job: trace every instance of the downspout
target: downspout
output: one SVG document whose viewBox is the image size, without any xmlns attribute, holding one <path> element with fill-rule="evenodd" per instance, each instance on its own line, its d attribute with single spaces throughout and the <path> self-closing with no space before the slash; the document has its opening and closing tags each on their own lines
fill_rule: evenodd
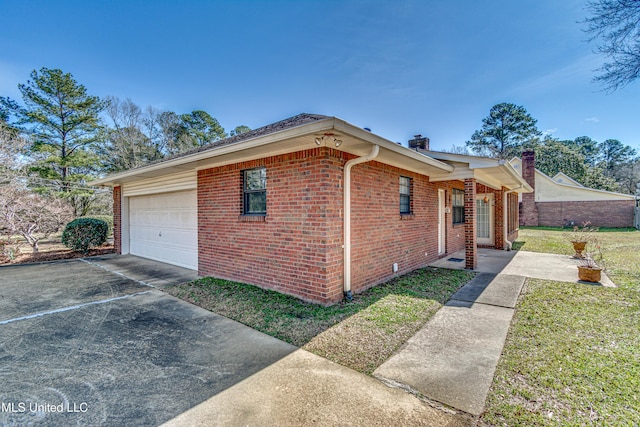
<svg viewBox="0 0 640 427">
<path fill-rule="evenodd" d="M 344 167 L 344 194 L 343 198 L 344 208 L 343 238 L 344 258 L 344 293 L 347 301 L 352 301 L 351 282 L 351 188 L 351 168 L 356 165 L 367 162 L 376 158 L 379 152 L 379 145 L 373 145 L 371 152 L 367 155 L 347 161 Z"/>
</svg>

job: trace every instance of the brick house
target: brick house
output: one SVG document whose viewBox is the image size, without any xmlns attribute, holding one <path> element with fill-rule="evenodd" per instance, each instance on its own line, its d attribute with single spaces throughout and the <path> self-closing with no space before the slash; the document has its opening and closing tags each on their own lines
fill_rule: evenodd
<svg viewBox="0 0 640 427">
<path fill-rule="evenodd" d="M 410 142 L 410 149 L 335 117 L 303 114 L 148 165 L 96 180 L 95 184 L 113 187 L 115 244 L 118 254 L 132 254 L 198 270 L 199 274 L 244 282 L 290 294 L 309 301 L 329 304 L 405 273 L 466 248 L 466 267 L 477 268 L 477 247 L 505 248 L 516 237 L 518 226 L 518 193 L 532 190 L 510 164 L 496 160 L 442 153 L 431 156 L 423 152 L 429 139 L 418 137 Z"/>
<path fill-rule="evenodd" d="M 521 195 L 520 226 L 556 226 L 579 225 L 585 222 L 590 222 L 593 226 L 602 227 L 634 227 L 634 215 L 636 203 L 636 197 L 632 195 L 594 189 L 585 187 L 565 174 L 560 172 L 552 178 L 535 168 L 535 153 L 531 149 L 522 153 L 522 159 L 516 157 L 509 161 L 512 165 L 534 189 L 534 192 Z"/>
</svg>

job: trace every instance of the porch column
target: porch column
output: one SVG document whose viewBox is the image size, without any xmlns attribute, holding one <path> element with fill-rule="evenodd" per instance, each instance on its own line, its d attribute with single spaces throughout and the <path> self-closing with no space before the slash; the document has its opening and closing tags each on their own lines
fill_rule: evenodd
<svg viewBox="0 0 640 427">
<path fill-rule="evenodd" d="M 505 193 L 509 190 L 503 186 L 500 190 L 495 192 L 495 212 L 494 217 L 495 229 L 495 248 L 500 250 L 505 249 L 506 224 L 505 219 L 505 201 L 506 197 Z"/>
<path fill-rule="evenodd" d="M 464 182 L 464 195 L 465 217 L 465 268 L 475 270 L 477 267 L 477 238 L 476 195 L 476 180 L 473 178 L 467 178 Z"/>
</svg>

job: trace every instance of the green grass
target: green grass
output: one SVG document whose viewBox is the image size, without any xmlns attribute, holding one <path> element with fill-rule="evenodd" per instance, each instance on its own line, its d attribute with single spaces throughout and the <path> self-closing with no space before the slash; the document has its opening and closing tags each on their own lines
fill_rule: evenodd
<svg viewBox="0 0 640 427">
<path fill-rule="evenodd" d="M 206 278 L 166 290 L 171 294 L 297 346 L 302 347 L 323 357 L 365 373 L 369 374 L 385 361 L 433 315 L 459 288 L 473 277 L 472 272 L 425 268 L 408 274 L 354 296 L 352 303 L 344 301 L 328 307 L 304 302 L 296 298 L 249 285 L 212 278 Z"/>
<path fill-rule="evenodd" d="M 640 250 L 640 232 L 628 230 L 598 231 L 598 238 L 606 248 L 608 274 L 620 288 L 611 288 L 533 279 L 528 279 L 519 300 L 517 307 L 480 424 L 506 426 L 529 426 L 640 425 L 640 269 L 638 257 Z M 573 253 L 571 244 L 566 241 L 566 232 L 555 229 L 523 229 L 517 242 L 522 250 L 568 254 Z"/>
<path fill-rule="evenodd" d="M 636 425 L 640 422 L 640 300 L 637 291 L 625 289 L 615 289 L 531 279 L 527 282 L 514 318 L 486 405 L 486 411 L 482 418 L 482 425 L 531 426 Z"/>
<path fill-rule="evenodd" d="M 640 231 L 633 229 L 601 229 L 595 234 L 602 245 L 607 269 L 606 274 L 620 287 L 640 291 Z M 515 249 L 537 252 L 564 254 L 571 255 L 573 251 L 569 238 L 569 231 L 556 228 L 525 228 L 520 230 L 518 239 L 514 244 Z"/>
</svg>

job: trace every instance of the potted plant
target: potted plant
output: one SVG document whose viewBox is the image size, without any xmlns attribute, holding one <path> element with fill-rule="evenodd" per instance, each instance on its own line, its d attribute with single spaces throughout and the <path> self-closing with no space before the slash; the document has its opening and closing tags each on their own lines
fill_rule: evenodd
<svg viewBox="0 0 640 427">
<path fill-rule="evenodd" d="M 592 233 L 598 231 L 598 228 L 591 227 L 590 222 L 584 222 L 581 227 L 579 226 L 574 226 L 571 235 L 570 233 L 569 241 L 572 243 L 575 254 L 572 256 L 577 259 L 584 259 L 583 253 L 588 243 L 595 239 Z"/>
<path fill-rule="evenodd" d="M 586 253 L 578 266 L 578 274 L 579 280 L 587 282 L 596 283 L 600 282 L 601 278 L 601 274 L 605 267 L 603 252 L 602 247 L 596 238 L 589 242 L 593 250 Z"/>
</svg>

